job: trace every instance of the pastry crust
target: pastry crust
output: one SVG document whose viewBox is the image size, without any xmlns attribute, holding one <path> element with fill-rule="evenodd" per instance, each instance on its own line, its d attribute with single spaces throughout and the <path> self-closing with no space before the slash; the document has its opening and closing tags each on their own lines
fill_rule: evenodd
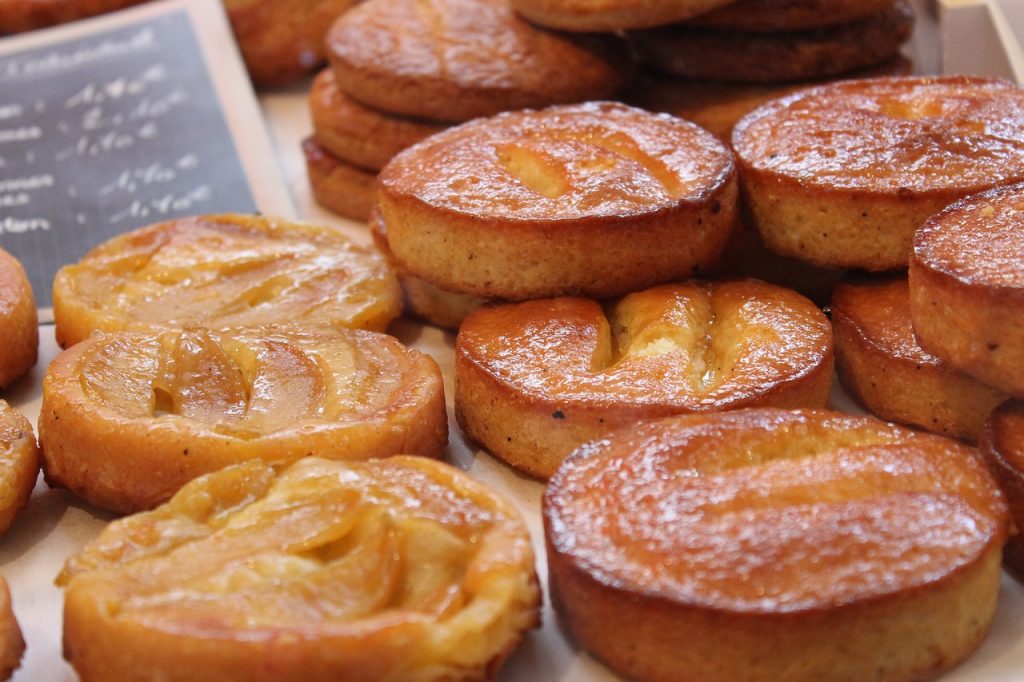
<svg viewBox="0 0 1024 682">
<path fill-rule="evenodd" d="M 1024 398 L 1024 286 L 1024 237 L 1021 213 L 1024 208 L 1024 187 L 1024 183 L 989 191 L 960 201 L 928 220 L 915 235 L 910 271 L 911 312 L 917 337 L 922 347 L 983 382 L 1019 398 Z"/>
<path fill-rule="evenodd" d="M 689 682 L 820 682 L 899 682 L 929 679 L 962 661 L 980 644 L 993 619 L 1001 575 L 999 561 L 1008 528 L 1006 504 L 990 474 L 971 448 L 947 439 L 828 411 L 757 410 L 680 417 L 635 425 L 580 448 L 564 463 L 546 489 L 544 510 L 552 599 L 568 628 L 581 644 L 619 673 L 633 680 Z"/>
<path fill-rule="evenodd" d="M 894 0 L 740 0 L 687 21 L 688 25 L 719 29 L 756 32 L 795 31 L 819 28 L 855 22 L 892 7 Z"/>
<path fill-rule="evenodd" d="M 5 400 L 0 400 L 0 536 L 12 526 L 16 516 L 27 504 L 37 481 L 40 465 L 39 451 L 31 425 L 27 419 L 14 409 Z M 0 674 L 10 658 L 2 653 L 5 647 L 0 643 Z"/>
<path fill-rule="evenodd" d="M 394 114 L 456 122 L 516 109 L 608 98 L 618 90 L 628 75 L 627 48 L 612 36 L 569 37 L 539 29 L 518 16 L 505 0 L 367 0 L 335 22 L 327 38 L 327 47 L 338 85 L 347 95 L 371 107 Z"/>
<path fill-rule="evenodd" d="M 432 123 L 385 114 L 366 107 L 348 97 L 338 89 L 332 69 L 324 69 L 314 80 L 310 95 L 310 109 L 316 143 L 342 161 L 370 170 L 379 170 L 397 153 L 431 135 L 441 131 L 446 127 Z"/>
<path fill-rule="evenodd" d="M 223 0 L 231 24 L 250 75 L 255 84 L 262 86 L 282 85 L 299 79 L 312 72 L 325 62 L 324 38 L 332 22 L 360 1 L 358 0 Z"/>
<path fill-rule="evenodd" d="M 542 26 L 571 31 L 598 31 L 603 32 L 663 25 L 694 17 L 729 4 L 736 0 L 510 0 L 515 9 L 530 20 Z"/>
<path fill-rule="evenodd" d="M 533 476 L 549 477 L 576 446 L 638 421 L 676 414 L 719 411 L 751 406 L 825 407 L 832 380 L 833 349 L 830 324 L 815 305 L 795 292 L 754 280 L 729 282 L 669 284 L 628 295 L 604 312 L 599 304 L 587 299 L 561 298 L 485 307 L 469 315 L 460 328 L 455 351 L 455 411 L 461 430 L 498 457 Z"/>
<path fill-rule="evenodd" d="M 614 103 L 605 102 L 508 113 L 464 124 L 432 137 L 398 155 L 380 174 L 379 207 L 387 227 L 389 245 L 399 267 L 445 290 L 491 299 L 517 300 L 571 294 L 605 298 L 690 275 L 716 260 L 737 222 L 737 193 L 732 155 L 716 138 L 693 124 Z"/>
<path fill-rule="evenodd" d="M 690 78 L 736 82 L 773 83 L 830 77 L 881 63 L 895 56 L 904 42 L 910 37 L 914 19 L 913 11 L 907 0 L 898 0 L 888 8 L 867 18 L 852 23 L 807 31 L 768 33 L 718 31 L 680 24 L 631 34 L 630 39 L 641 61 L 669 74 Z"/>
<path fill-rule="evenodd" d="M 6 581 L 0 576 L 0 680 L 8 680 L 19 666 L 25 649 L 25 642 L 19 625 L 13 612 L 10 593 Z"/>
<path fill-rule="evenodd" d="M 24 32 L 73 21 L 117 10 L 146 1 L 147 0 L 0 0 L 0 34 Z"/>
<path fill-rule="evenodd" d="M 36 364 L 38 353 L 38 321 L 35 300 L 32 289 L 22 265 L 10 254 L 0 247 L 0 343 L 4 347 L 0 357 L 0 388 L 5 388 L 24 374 Z"/>
<path fill-rule="evenodd" d="M 66 586 L 64 613 L 64 654 L 83 679 L 95 682 L 138 680 L 248 682 L 304 682 L 401 680 L 411 682 L 451 682 L 489 679 L 528 630 L 539 625 L 539 593 L 528 532 L 514 505 L 451 466 L 421 458 L 402 456 L 363 464 L 306 459 L 278 474 L 258 461 L 237 465 L 193 481 L 161 508 L 114 522 L 83 552 L 70 559 L 58 581 Z"/>
<path fill-rule="evenodd" d="M 738 160 L 746 207 L 771 250 L 826 266 L 887 270 L 905 266 L 909 259 L 914 231 L 929 217 L 959 197 L 1024 178 L 1024 91 L 1005 81 L 964 77 L 907 77 L 847 81 L 813 88 L 765 104 L 743 118 L 734 129 L 732 141 Z"/>
<path fill-rule="evenodd" d="M 44 471 L 49 484 L 67 488 L 95 505 L 123 513 L 151 508 L 165 501 L 192 478 L 254 457 L 278 466 L 311 455 L 335 459 L 360 460 L 403 453 L 440 457 L 447 442 L 447 421 L 440 370 L 431 358 L 404 346 L 390 336 L 367 331 L 324 328 L 270 327 L 219 333 L 196 328 L 164 333 L 124 332 L 96 335 L 64 352 L 53 361 L 45 376 L 39 426 Z"/>
<path fill-rule="evenodd" d="M 996 408 L 986 422 L 980 439 L 979 448 L 1005 495 L 1015 527 L 1015 533 L 1010 537 L 1004 552 L 1004 562 L 1018 580 L 1024 580 L 1024 543 L 1021 539 L 1021 533 L 1024 528 L 1024 403 L 1016 400 L 1009 400 Z"/>
<path fill-rule="evenodd" d="M 302 141 L 302 151 L 305 158 L 308 177 L 314 199 L 318 205 L 343 217 L 365 223 L 369 218 L 374 204 L 377 180 L 377 173 L 346 163 L 323 148 L 314 138 L 310 137 Z"/>
<path fill-rule="evenodd" d="M 54 312 L 57 342 L 64 348 L 79 342 L 96 330 L 166 330 L 198 326 L 214 329 L 238 328 L 287 321 L 305 324 L 382 330 L 401 313 L 401 295 L 395 275 L 382 254 L 357 245 L 332 228 L 306 225 L 261 217 L 230 214 L 179 219 L 147 227 L 114 238 L 90 251 L 76 264 L 62 267 L 54 281 Z"/>
<path fill-rule="evenodd" d="M 830 307 L 835 341 L 837 374 L 844 386 L 878 417 L 907 424 L 940 434 L 977 442 L 984 423 L 991 411 L 1007 398 L 1005 394 L 989 387 L 950 366 L 939 358 L 923 350 L 914 336 L 910 313 L 910 297 L 906 278 L 902 276 L 875 280 L 848 280 L 837 287 Z"/>
</svg>

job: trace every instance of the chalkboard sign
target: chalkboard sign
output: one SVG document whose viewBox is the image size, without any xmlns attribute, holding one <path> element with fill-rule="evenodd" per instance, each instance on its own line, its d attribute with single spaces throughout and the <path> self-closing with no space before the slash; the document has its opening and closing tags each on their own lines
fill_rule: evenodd
<svg viewBox="0 0 1024 682">
<path fill-rule="evenodd" d="M 50 307 L 53 275 L 61 265 L 80 259 L 91 247 L 115 235 L 148 224 L 180 216 L 226 211 L 254 212 L 258 207 L 187 10 L 180 8 L 174 11 L 142 16 L 136 21 L 92 31 L 86 35 L 13 52 L 0 52 L 0 245 L 18 257 L 26 268 L 41 309 Z"/>
</svg>

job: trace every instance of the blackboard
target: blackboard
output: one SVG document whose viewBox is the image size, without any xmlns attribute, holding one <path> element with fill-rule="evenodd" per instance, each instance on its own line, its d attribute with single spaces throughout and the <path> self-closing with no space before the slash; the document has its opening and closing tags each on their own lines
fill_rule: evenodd
<svg viewBox="0 0 1024 682">
<path fill-rule="evenodd" d="M 117 234 L 175 217 L 224 211 L 253 212 L 257 206 L 187 12 L 180 10 L 61 42 L 0 55 L 0 245 L 19 258 L 27 270 L 40 308 L 50 308 L 53 275 L 62 264 L 76 261 L 93 246 Z"/>
</svg>

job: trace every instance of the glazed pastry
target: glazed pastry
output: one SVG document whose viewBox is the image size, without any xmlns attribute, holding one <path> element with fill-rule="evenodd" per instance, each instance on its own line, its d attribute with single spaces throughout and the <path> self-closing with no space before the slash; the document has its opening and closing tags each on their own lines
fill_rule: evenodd
<svg viewBox="0 0 1024 682">
<path fill-rule="evenodd" d="M 548 478 L 574 447 L 640 420 L 693 412 L 719 411 L 750 406 L 825 407 L 832 379 L 832 337 L 829 322 L 814 304 L 792 291 L 754 280 L 728 282 L 669 284 L 628 295 L 604 312 L 596 301 L 576 298 L 549 299 L 481 308 L 468 316 L 460 329 L 455 348 L 455 412 L 462 430 L 493 454 L 531 475 Z"/>
<path fill-rule="evenodd" d="M 761 106 L 739 122 L 732 134 L 746 201 L 751 217 L 771 250 L 826 266 L 863 268 L 877 271 L 904 267 L 909 260 L 914 232 L 927 218 L 959 197 L 1024 178 L 1024 91 L 1005 81 L 960 77 L 911 77 L 848 81 L 808 89 Z"/>
<path fill-rule="evenodd" d="M 662 71 L 681 77 L 747 83 L 773 83 L 830 77 L 876 65 L 894 57 L 911 34 L 914 17 L 912 8 L 906 0 L 898 0 L 890 7 L 870 17 L 852 23 L 805 31 L 769 33 L 719 31 L 680 24 L 630 34 L 630 39 L 641 60 Z"/>
<path fill-rule="evenodd" d="M 834 412 L 757 409 L 710 415 L 692 415 L 633 425 L 582 447 L 569 457 L 549 483 L 543 502 L 552 598 L 568 630 L 587 649 L 624 677 L 638 681 L 745 682 L 903 682 L 930 679 L 966 658 L 978 647 L 992 623 L 1000 584 L 1000 558 L 1008 527 L 1006 503 L 975 450 L 948 439 Z"/>
<path fill-rule="evenodd" d="M 713 11 L 690 19 L 687 23 L 694 26 L 738 31 L 765 32 L 806 30 L 854 22 L 886 10 L 894 4 L 893 0 L 739 0 Z"/>
<path fill-rule="evenodd" d="M 0 576 L 0 680 L 8 680 L 19 666 L 25 649 L 25 642 L 11 605 L 11 597 L 6 581 Z"/>
<path fill-rule="evenodd" d="M 572 31 L 614 31 L 624 29 L 658 26 L 694 17 L 729 4 L 736 0 L 511 0 L 515 9 L 530 20 L 543 26 Z"/>
<path fill-rule="evenodd" d="M 79 263 L 61 268 L 54 281 L 54 312 L 57 342 L 65 348 L 86 338 L 94 331 L 180 329 L 194 326 L 225 329 L 287 321 L 306 324 L 382 330 L 401 313 L 401 295 L 393 272 L 381 254 L 356 245 L 333 228 L 304 225 L 256 216 L 220 215 L 178 219 L 120 235 L 93 249 Z"/>
<path fill-rule="evenodd" d="M 876 280 L 849 280 L 837 286 L 831 305 L 831 316 L 835 338 L 837 374 L 844 386 L 874 414 L 882 419 L 900 422 L 940 434 L 977 442 L 983 425 L 990 412 L 1006 399 L 1006 395 L 975 380 L 922 349 L 915 338 L 911 322 L 909 293 L 906 277 Z"/>
<path fill-rule="evenodd" d="M 122 513 L 148 509 L 169 499 L 181 486 L 197 476 L 252 457 L 278 466 L 311 455 L 344 460 L 362 460 L 402 453 L 439 457 L 447 443 L 447 421 L 440 370 L 432 359 L 381 333 L 328 328 L 271 327 L 219 333 L 196 328 L 172 332 L 122 332 L 96 335 L 59 355 L 47 370 L 38 428 L 46 480 L 53 486 L 65 487 L 93 504 Z"/>
<path fill-rule="evenodd" d="M 1021 533 L 1024 528 L 1024 402 L 1010 399 L 994 410 L 984 426 L 979 447 L 1004 493 L 1017 531 L 1010 538 L 1004 550 L 1004 563 L 1019 580 L 1024 580 L 1024 543 L 1021 538 Z"/>
<path fill-rule="evenodd" d="M 611 36 L 572 37 L 541 30 L 519 17 L 505 0 L 368 0 L 337 20 L 327 36 L 327 47 L 338 86 L 350 97 L 366 105 L 390 113 L 442 121 L 464 121 L 513 109 L 608 98 L 618 90 L 628 75 L 627 47 Z"/>
<path fill-rule="evenodd" d="M 3 351 L 0 355 L 0 388 L 7 387 L 36 364 L 39 344 L 36 304 L 32 289 L 22 265 L 6 251 L 0 248 L 0 342 L 3 346 Z"/>
<path fill-rule="evenodd" d="M 710 134 L 691 123 L 614 103 L 590 103 L 508 113 L 464 124 L 434 136 L 396 156 L 381 173 L 378 197 L 391 251 L 399 268 L 445 290 L 479 297 L 515 300 L 572 294 L 606 298 L 686 276 L 715 262 L 737 222 L 735 177 L 731 152 Z"/>
<path fill-rule="evenodd" d="M 10 407 L 6 401 L 0 400 L 0 536 L 11 527 L 17 514 L 27 505 L 39 474 L 40 458 L 35 436 L 28 420 L 17 411 Z M 0 673 L 9 658 L 1 653 L 5 648 L 0 644 Z"/>
<path fill-rule="evenodd" d="M 0 0 L 0 34 L 24 32 L 69 22 L 113 11 L 143 2 L 146 0 Z"/>
<path fill-rule="evenodd" d="M 1024 398 L 1024 285 L 1024 183 L 997 189 L 964 199 L 929 219 L 915 235 L 909 275 L 911 310 L 915 331 L 922 347 L 981 381 L 1019 398 Z"/>
<path fill-rule="evenodd" d="M 98 538 L 68 562 L 58 581 L 66 587 L 64 614 L 64 654 L 83 680 L 98 682 L 134 679 L 144 670 L 147 679 L 182 682 L 204 679 L 222 682 L 303 682 L 400 680 L 410 682 L 487 680 L 528 631 L 539 624 L 539 594 L 528 531 L 513 505 L 453 467 L 421 458 L 403 456 L 364 463 L 346 463 L 309 458 L 279 473 L 256 461 L 235 465 L 191 482 L 161 508 L 111 523 Z"/>
<path fill-rule="evenodd" d="M 313 197 L 318 205 L 343 217 L 365 223 L 369 219 L 375 200 L 377 174 L 373 171 L 363 169 L 343 161 L 325 149 L 314 138 L 307 138 L 301 144 Z"/>
</svg>

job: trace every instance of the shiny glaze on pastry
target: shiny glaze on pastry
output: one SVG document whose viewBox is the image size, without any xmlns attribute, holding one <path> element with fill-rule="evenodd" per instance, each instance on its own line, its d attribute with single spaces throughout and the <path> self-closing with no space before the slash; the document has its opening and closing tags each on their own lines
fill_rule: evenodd
<svg viewBox="0 0 1024 682">
<path fill-rule="evenodd" d="M 0 388 L 6 388 L 37 363 L 39 340 L 36 304 L 31 285 L 21 264 L 7 251 L 0 248 L 0 343 L 4 349 L 0 356 Z"/>
<path fill-rule="evenodd" d="M 40 463 L 40 456 L 34 432 L 29 421 L 4 400 L 0 400 L 0 536 L 11 527 L 17 514 L 27 505 L 38 478 Z M 0 653 L 0 663 L 4 659 Z"/>
</svg>

